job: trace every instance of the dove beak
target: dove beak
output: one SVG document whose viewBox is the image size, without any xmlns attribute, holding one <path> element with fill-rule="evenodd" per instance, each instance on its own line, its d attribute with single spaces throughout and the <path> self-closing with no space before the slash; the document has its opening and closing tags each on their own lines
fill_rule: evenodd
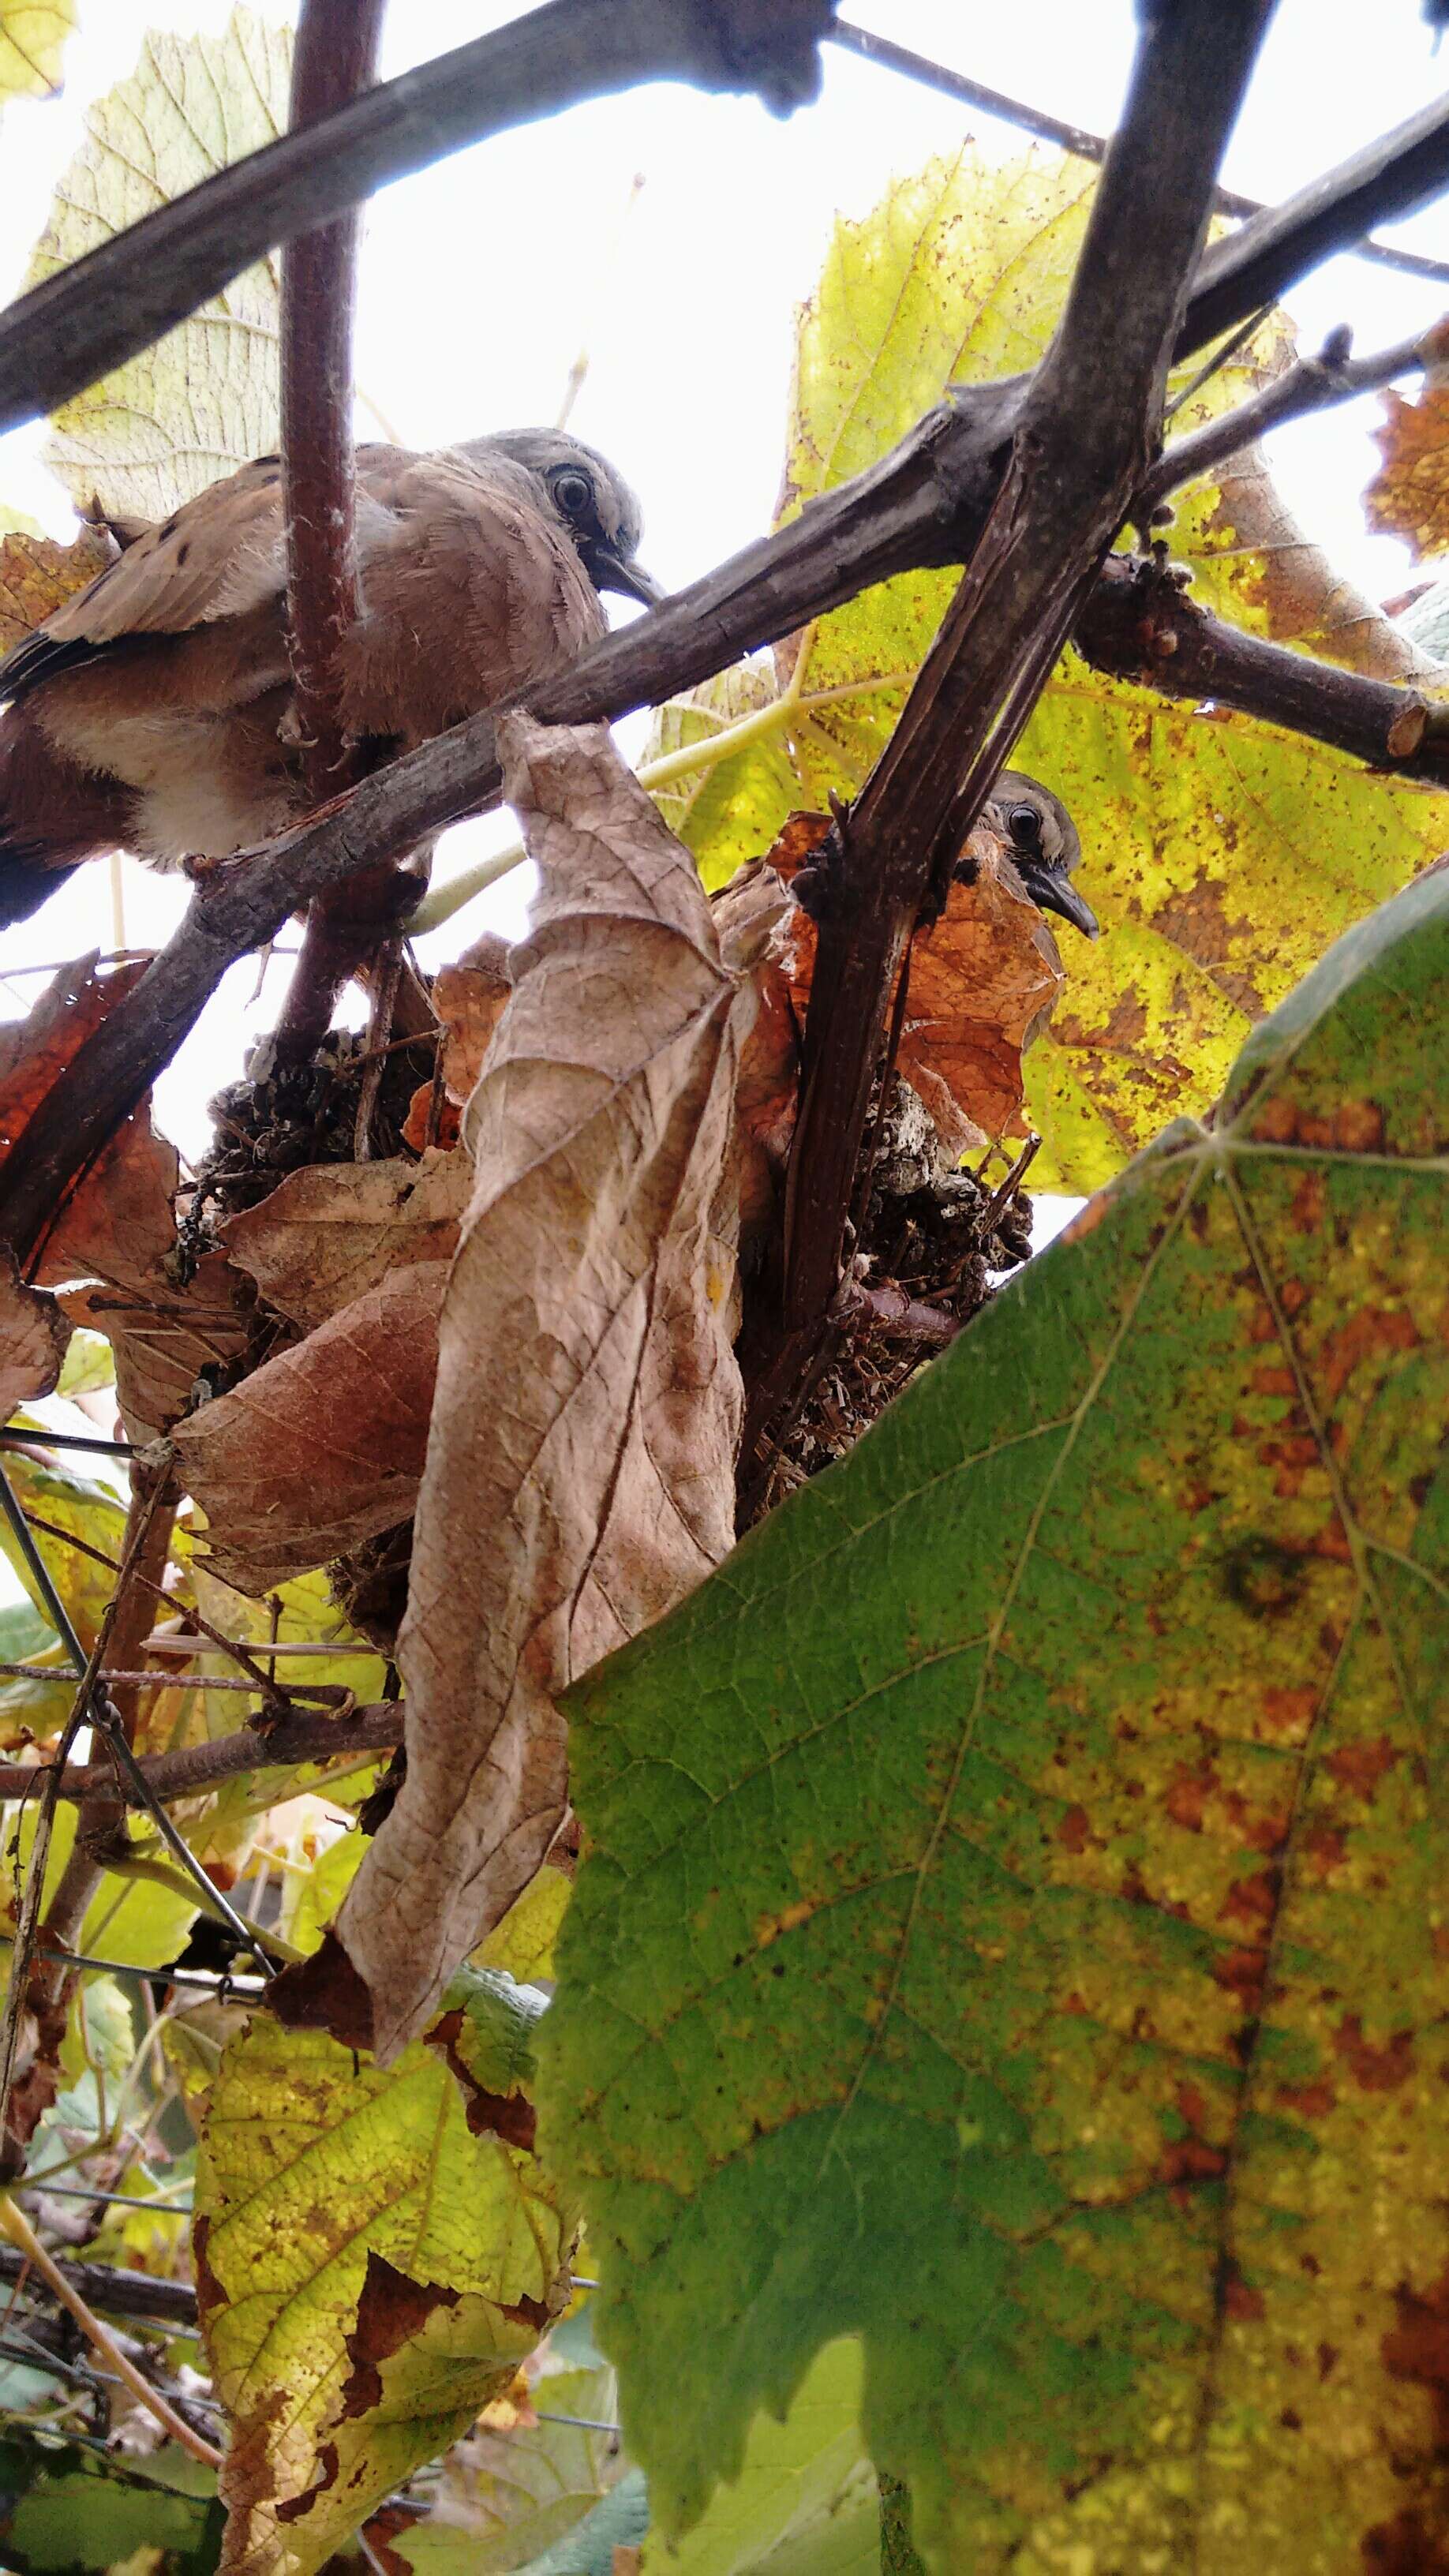
<svg viewBox="0 0 1449 2576">
<path fill-rule="evenodd" d="M 1056 913 L 1090 939 L 1099 936 L 1101 926 L 1094 912 L 1074 887 L 1067 873 L 1018 857 L 1015 865 L 1029 894 L 1040 910 Z"/>
<path fill-rule="evenodd" d="M 584 551 L 585 566 L 596 589 L 601 592 L 609 590 L 634 598 L 647 607 L 656 606 L 669 595 L 664 586 L 635 561 L 627 558 L 606 542 L 595 542 Z"/>
</svg>

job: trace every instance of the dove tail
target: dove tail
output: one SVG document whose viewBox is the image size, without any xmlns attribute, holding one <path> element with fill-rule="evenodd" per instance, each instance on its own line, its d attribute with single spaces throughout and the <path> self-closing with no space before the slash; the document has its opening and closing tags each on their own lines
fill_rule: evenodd
<svg viewBox="0 0 1449 2576">
<path fill-rule="evenodd" d="M 27 710 L 11 708 L 0 720 L 0 931 L 31 916 L 74 868 L 85 859 L 125 843 L 130 800 L 114 780 L 84 772 L 62 757 Z"/>
</svg>

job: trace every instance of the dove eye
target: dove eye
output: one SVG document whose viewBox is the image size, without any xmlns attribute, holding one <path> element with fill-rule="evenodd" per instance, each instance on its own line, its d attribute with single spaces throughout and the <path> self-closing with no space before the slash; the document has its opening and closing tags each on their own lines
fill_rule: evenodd
<svg viewBox="0 0 1449 2576">
<path fill-rule="evenodd" d="M 1041 817 L 1036 808 L 1026 805 L 1019 805 L 1009 810 L 1008 825 L 1013 843 L 1020 850 L 1031 851 L 1039 848 L 1041 836 Z"/>
<path fill-rule="evenodd" d="M 554 497 L 561 510 L 572 519 L 581 520 L 592 515 L 595 509 L 595 496 L 591 481 L 581 470 L 569 469 L 558 474 L 553 478 L 552 487 Z"/>
</svg>

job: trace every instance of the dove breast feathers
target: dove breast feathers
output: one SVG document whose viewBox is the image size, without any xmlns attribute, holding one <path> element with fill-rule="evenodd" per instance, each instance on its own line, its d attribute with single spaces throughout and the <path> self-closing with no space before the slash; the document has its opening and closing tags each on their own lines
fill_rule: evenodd
<svg viewBox="0 0 1449 2576">
<path fill-rule="evenodd" d="M 143 535 L 17 649 L 0 671 L 0 690 L 14 699 L 8 728 L 39 727 L 48 748 L 84 780 L 106 779 L 130 794 L 125 845 L 162 864 L 195 853 L 218 856 L 267 840 L 306 809 L 287 655 L 282 477 L 276 459 L 246 466 Z M 389 752 L 412 748 L 578 653 L 606 630 L 602 607 L 563 522 L 543 504 L 536 478 L 507 456 L 452 449 L 426 455 L 375 445 L 357 453 L 356 546 L 361 614 L 342 645 L 343 719 L 348 735 Z"/>
</svg>

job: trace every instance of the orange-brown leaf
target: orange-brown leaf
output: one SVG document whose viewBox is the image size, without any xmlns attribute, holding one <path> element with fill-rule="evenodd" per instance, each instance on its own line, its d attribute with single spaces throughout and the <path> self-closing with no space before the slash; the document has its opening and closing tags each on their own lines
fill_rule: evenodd
<svg viewBox="0 0 1449 2576">
<path fill-rule="evenodd" d="M 1427 385 L 1414 402 L 1389 389 L 1383 396 L 1384 424 L 1372 433 L 1383 460 L 1363 499 L 1370 528 L 1407 540 L 1415 560 L 1449 552 L 1449 385 Z"/>
<path fill-rule="evenodd" d="M 0 654 L 7 653 L 69 598 L 84 587 L 115 559 L 116 543 L 102 530 L 87 527 L 67 546 L 40 535 L 9 533 L 0 540 Z"/>
<path fill-rule="evenodd" d="M 950 1152 L 959 1155 L 1005 1136 L 1024 1136 L 1022 1056 L 1048 1020 L 1065 981 L 1055 941 L 1036 905 L 1001 873 L 1001 847 L 987 827 L 978 824 L 966 844 L 977 870 L 974 884 L 953 883 L 943 917 L 913 941 L 906 1011 L 897 1058 L 899 1070 L 921 1097 Z M 787 881 L 817 852 L 829 822 L 825 815 L 793 815 L 769 854 L 770 865 Z M 802 1025 L 808 1008 L 816 951 L 815 923 L 797 906 L 787 926 L 791 994 Z"/>
</svg>

